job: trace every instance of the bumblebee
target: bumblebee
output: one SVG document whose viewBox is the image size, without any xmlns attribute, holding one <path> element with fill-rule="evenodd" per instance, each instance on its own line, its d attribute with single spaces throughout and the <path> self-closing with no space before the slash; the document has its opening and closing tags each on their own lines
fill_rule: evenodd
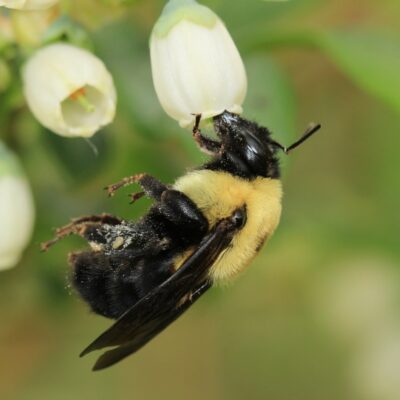
<svg viewBox="0 0 400 400">
<path fill-rule="evenodd" d="M 98 370 L 108 367 L 137 351 L 176 319 L 213 285 L 230 280 L 244 270 L 274 232 L 280 220 L 282 192 L 278 156 L 279 150 L 287 153 L 303 142 L 319 129 L 320 125 L 312 125 L 297 142 L 286 148 L 272 139 L 270 130 L 226 111 L 212 119 L 217 140 L 204 136 L 199 128 L 200 114 L 196 118 L 192 134 L 200 149 L 212 157 L 209 162 L 179 178 L 173 185 L 166 185 L 147 174 L 134 175 L 106 188 L 111 196 L 120 188 L 135 183 L 140 185 L 143 191 L 132 194 L 132 203 L 145 195 L 155 200 L 147 214 L 137 221 L 128 221 L 106 214 L 79 218 L 57 230 L 56 237 L 43 245 L 44 251 L 60 239 L 70 234 L 78 234 L 89 242 L 90 250 L 70 254 L 69 261 L 72 268 L 71 281 L 76 290 L 95 313 L 116 320 L 114 324 L 90 344 L 80 355 L 85 355 L 95 350 L 112 347 L 99 357 L 93 369 Z"/>
</svg>

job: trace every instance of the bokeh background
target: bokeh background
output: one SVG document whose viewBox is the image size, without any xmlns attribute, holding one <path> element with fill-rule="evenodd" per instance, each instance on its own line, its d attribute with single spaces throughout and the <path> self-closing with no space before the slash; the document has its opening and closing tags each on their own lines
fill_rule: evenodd
<svg viewBox="0 0 400 400">
<path fill-rule="evenodd" d="M 400 35 L 400 4 L 398 0 L 351 0 L 347 1 L 297 0 L 286 2 L 266 2 L 259 0 L 210 0 L 202 2 L 215 10 L 226 23 L 239 48 L 248 71 L 249 88 L 244 115 L 273 129 L 276 139 L 287 144 L 299 136 L 310 121 L 322 123 L 323 130 L 284 161 L 284 209 L 280 228 L 246 273 L 228 287 L 214 289 L 189 312 L 136 355 L 107 371 L 91 373 L 95 355 L 79 360 L 78 353 L 111 322 L 91 314 L 67 286 L 67 253 L 85 245 L 79 238 L 68 238 L 46 253 L 40 253 L 39 243 L 52 237 L 53 230 L 75 216 L 105 212 L 135 219 L 151 204 L 146 198 L 131 206 L 127 196 L 129 188 L 109 200 L 101 188 L 129 174 L 145 171 L 168 183 L 203 160 L 189 134 L 163 113 L 154 93 L 149 65 L 148 36 L 164 2 L 158 0 L 124 1 L 82 0 L 63 4 L 69 16 L 79 22 L 88 33 L 96 54 L 103 59 L 114 77 L 118 93 L 118 112 L 115 122 L 91 139 L 99 154 L 83 139 L 64 139 L 42 128 L 29 112 L 19 91 L 18 70 L 13 68 L 11 82 L 0 90 L 0 136 L 20 157 L 34 191 L 37 219 L 33 239 L 18 267 L 0 274 L 0 398 L 5 400 L 108 399 L 168 399 L 379 400 L 400 400 Z"/>
</svg>

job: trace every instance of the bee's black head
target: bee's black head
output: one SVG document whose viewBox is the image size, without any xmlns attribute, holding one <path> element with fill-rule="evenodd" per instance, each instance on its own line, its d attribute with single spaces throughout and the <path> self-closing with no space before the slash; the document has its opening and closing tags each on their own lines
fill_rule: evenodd
<svg viewBox="0 0 400 400">
<path fill-rule="evenodd" d="M 271 137 L 271 132 L 266 128 L 260 126 L 254 122 L 245 119 L 235 114 L 226 111 L 214 118 L 214 126 L 217 134 L 221 141 L 222 146 L 221 163 L 222 167 L 232 173 L 248 178 L 254 178 L 258 176 L 274 178 L 278 178 L 280 173 L 279 166 L 278 151 L 283 151 L 287 153 L 302 143 L 320 128 L 320 125 L 312 125 L 299 140 L 287 148 L 275 141 Z"/>
<path fill-rule="evenodd" d="M 223 152 L 222 156 L 228 159 L 238 169 L 239 175 L 243 175 L 246 177 L 254 177 L 259 176 L 275 178 L 279 178 L 279 161 L 277 155 L 279 148 L 276 144 L 270 137 L 271 133 L 267 128 L 261 127 L 254 122 L 246 120 L 235 114 L 226 111 L 213 119 L 216 132 L 220 139 L 223 147 Z"/>
</svg>

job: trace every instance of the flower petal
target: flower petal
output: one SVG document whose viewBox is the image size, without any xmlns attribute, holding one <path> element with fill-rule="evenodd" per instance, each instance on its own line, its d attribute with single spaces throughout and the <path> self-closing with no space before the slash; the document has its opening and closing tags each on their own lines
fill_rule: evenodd
<svg viewBox="0 0 400 400">
<path fill-rule="evenodd" d="M 152 72 L 155 89 L 161 104 L 168 115 L 177 120 L 184 127 L 194 122 L 194 114 L 202 113 L 203 118 L 215 116 L 226 110 L 237 113 L 242 111 L 242 106 L 247 90 L 247 80 L 244 66 L 239 53 L 233 41 L 224 25 L 216 16 L 212 25 L 208 18 L 205 23 L 194 20 L 192 7 L 189 17 L 176 6 L 175 11 L 180 17 L 175 19 L 171 17 L 172 10 L 167 16 L 175 22 L 173 26 L 169 21 L 167 33 L 160 34 L 159 21 L 156 25 L 151 37 L 150 44 Z M 187 1 L 183 1 L 186 7 Z"/>
</svg>

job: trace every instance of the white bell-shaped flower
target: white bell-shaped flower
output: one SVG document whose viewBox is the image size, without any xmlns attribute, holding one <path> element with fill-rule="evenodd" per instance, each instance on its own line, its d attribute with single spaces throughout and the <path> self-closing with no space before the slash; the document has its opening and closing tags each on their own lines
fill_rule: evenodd
<svg viewBox="0 0 400 400">
<path fill-rule="evenodd" d="M 204 119 L 220 114 L 225 110 L 237 113 L 242 113 L 242 106 L 247 90 L 247 81 L 245 69 L 239 53 L 230 35 L 225 26 L 215 13 L 208 8 L 199 4 L 194 0 L 170 0 L 165 7 L 161 16 L 155 25 L 150 40 L 151 63 L 154 86 L 160 102 L 167 114 L 178 121 L 181 126 L 187 126 L 193 123 L 195 114 L 201 114 Z"/>
<path fill-rule="evenodd" d="M 112 121 L 115 115 L 116 105 L 116 94 L 112 77 L 101 60 L 86 50 L 67 44 L 58 43 L 50 45 L 37 51 L 28 61 L 23 70 L 23 76 L 25 97 L 32 112 L 42 125 L 62 136 L 71 137 L 90 137 L 98 130 Z"/>
<path fill-rule="evenodd" d="M 8 269 L 16 265 L 20 259 L 25 248 L 30 240 L 33 228 L 34 218 L 34 207 L 33 200 L 30 188 L 17 159 L 13 154 L 8 151 L 4 145 L 0 141 L 0 246 L 0 270 Z"/>
<path fill-rule="evenodd" d="M 4 6 L 8 8 L 14 9 L 27 10 L 37 10 L 49 8 L 59 2 L 59 0 L 0 0 L 0 6 Z"/>
</svg>

